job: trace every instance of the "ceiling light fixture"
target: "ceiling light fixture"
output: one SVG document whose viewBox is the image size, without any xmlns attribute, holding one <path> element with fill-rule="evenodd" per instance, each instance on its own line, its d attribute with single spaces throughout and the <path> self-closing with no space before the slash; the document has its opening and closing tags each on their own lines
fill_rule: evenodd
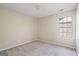
<svg viewBox="0 0 79 59">
<path fill-rule="evenodd" d="M 36 5 L 35 8 L 36 10 L 40 10 L 40 6 L 38 5 Z"/>
<path fill-rule="evenodd" d="M 63 11 L 65 9 L 61 9 L 58 11 Z"/>
</svg>

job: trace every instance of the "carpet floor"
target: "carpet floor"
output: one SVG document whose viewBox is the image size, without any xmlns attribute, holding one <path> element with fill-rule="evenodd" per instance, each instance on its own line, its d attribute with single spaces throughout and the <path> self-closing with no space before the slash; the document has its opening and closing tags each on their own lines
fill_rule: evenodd
<svg viewBox="0 0 79 59">
<path fill-rule="evenodd" d="M 43 42 L 37 41 L 32 42 L 27 44 L 24 44 L 20 46 L 12 48 L 2 52 L 1 53 L 0 55 L 3 56 L 1 55 L 8 56 L 6 55 L 11 56 L 76 56 L 76 51 L 72 49 L 67 48 L 54 45 L 48 44 Z M 5 52 L 5 53 L 4 54 L 4 52 Z"/>
</svg>

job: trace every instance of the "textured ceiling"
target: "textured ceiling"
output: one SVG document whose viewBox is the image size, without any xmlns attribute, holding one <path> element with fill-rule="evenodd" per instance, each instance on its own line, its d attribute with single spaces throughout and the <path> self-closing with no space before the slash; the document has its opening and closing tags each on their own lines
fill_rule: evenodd
<svg viewBox="0 0 79 59">
<path fill-rule="evenodd" d="M 41 17 L 55 14 L 59 13 L 70 10 L 75 9 L 77 4 L 75 3 L 2 3 L 4 4 L 0 4 L 1 5 L 10 9 L 12 9 L 22 13 L 29 16 L 37 17 Z M 63 11 L 63 9 L 64 9 L 64 10 Z"/>
</svg>

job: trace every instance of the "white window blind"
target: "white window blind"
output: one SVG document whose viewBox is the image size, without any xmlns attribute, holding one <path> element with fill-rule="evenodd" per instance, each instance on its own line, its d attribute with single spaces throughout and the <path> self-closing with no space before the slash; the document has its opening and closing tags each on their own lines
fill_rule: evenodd
<svg viewBox="0 0 79 59">
<path fill-rule="evenodd" d="M 59 39 L 69 41 L 67 40 L 72 40 L 73 38 L 72 39 L 73 34 L 72 36 L 73 32 L 73 28 L 72 23 L 73 25 L 72 21 L 72 17 L 61 17 L 63 18 L 59 18 L 59 26 L 58 24 L 59 28 L 58 27 L 59 35 Z"/>
</svg>

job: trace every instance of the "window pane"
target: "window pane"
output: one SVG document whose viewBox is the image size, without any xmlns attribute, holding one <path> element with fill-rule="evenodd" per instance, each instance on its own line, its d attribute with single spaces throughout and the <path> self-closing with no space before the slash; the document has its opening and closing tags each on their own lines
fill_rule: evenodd
<svg viewBox="0 0 79 59">
<path fill-rule="evenodd" d="M 67 17 L 67 22 L 72 22 L 72 17 Z"/>
<path fill-rule="evenodd" d="M 68 23 L 67 26 L 68 27 L 72 27 L 72 23 Z"/>
<path fill-rule="evenodd" d="M 59 21 L 61 23 L 68 22 L 72 22 L 72 17 L 66 17 L 64 18 L 60 18 Z"/>
<path fill-rule="evenodd" d="M 66 36 L 66 33 L 63 33 L 63 37 L 66 38 L 67 34 Z"/>
<path fill-rule="evenodd" d="M 61 18 L 60 22 L 59 20 L 60 23 L 65 22 L 66 22 L 66 18 Z"/>
<path fill-rule="evenodd" d="M 66 40 L 64 41 L 72 40 L 73 35 L 71 34 L 73 34 L 73 30 L 71 29 L 73 29 L 72 24 L 72 17 L 66 17 L 64 18 L 60 18 L 59 21 L 59 34 L 61 34 L 57 36 L 59 36 L 61 40 Z"/>
</svg>

